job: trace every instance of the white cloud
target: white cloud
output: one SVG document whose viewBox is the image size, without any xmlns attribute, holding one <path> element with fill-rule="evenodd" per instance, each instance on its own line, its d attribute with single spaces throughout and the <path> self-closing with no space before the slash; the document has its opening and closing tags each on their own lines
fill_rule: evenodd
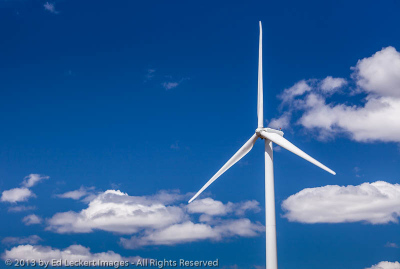
<svg viewBox="0 0 400 269">
<path fill-rule="evenodd" d="M 232 210 L 232 203 L 229 203 L 225 206 L 222 202 L 214 200 L 211 198 L 206 198 L 204 199 L 199 199 L 194 201 L 187 206 L 188 212 L 193 213 L 204 213 L 210 215 L 225 215 Z"/>
<path fill-rule="evenodd" d="M 180 83 L 181 82 L 163 82 L 162 85 L 166 90 L 169 90 L 177 87 Z"/>
<path fill-rule="evenodd" d="M 25 201 L 29 199 L 31 197 L 35 197 L 35 194 L 27 188 L 13 188 L 15 189 L 6 190 L 2 192 L 1 198 L 0 198 L 2 202 L 8 202 L 13 203 Z"/>
<path fill-rule="evenodd" d="M 96 229 L 125 234 L 135 233 L 144 228 L 161 228 L 181 221 L 185 218 L 185 214 L 181 208 L 173 206 L 167 206 L 159 202 L 150 200 L 152 198 L 130 196 L 120 191 L 110 190 L 100 194 L 90 202 L 88 208 L 78 213 L 72 211 L 55 214 L 48 222 L 48 229 L 60 233 L 69 233 L 73 232 L 80 233 L 84 233 L 91 232 Z"/>
<path fill-rule="evenodd" d="M 40 224 L 42 221 L 42 219 L 38 216 L 34 214 L 31 214 L 23 218 L 22 222 L 26 225 Z"/>
<path fill-rule="evenodd" d="M 45 10 L 49 11 L 51 13 L 56 14 L 60 13 L 55 9 L 55 7 L 54 3 L 52 3 L 46 2 L 43 6 Z"/>
<path fill-rule="evenodd" d="M 173 245 L 179 243 L 193 242 L 198 240 L 211 239 L 219 236 L 219 234 L 210 226 L 206 224 L 196 224 L 192 222 L 188 221 L 188 222 L 177 224 L 172 225 L 164 229 L 148 232 L 145 236 L 141 237 L 133 237 L 129 239 L 121 238 L 121 243 L 125 248 L 132 249 L 137 248 L 148 245 Z"/>
<path fill-rule="evenodd" d="M 156 202 L 162 203 L 168 205 L 178 202 L 178 201 L 187 200 L 192 196 L 193 196 L 193 193 L 182 194 L 181 195 L 179 190 L 161 190 L 156 193 L 156 194 L 148 196 L 143 196 L 139 198 L 146 200 L 149 203 L 158 203 Z"/>
<path fill-rule="evenodd" d="M 345 79 L 341 78 L 334 78 L 331 76 L 327 76 L 323 81 L 322 79 L 320 87 L 323 92 L 327 93 L 331 93 L 344 86 L 347 82 Z"/>
<path fill-rule="evenodd" d="M 291 113 L 289 112 L 287 112 L 278 118 L 275 118 L 270 121 L 268 125 L 271 128 L 279 129 L 280 128 L 284 129 L 288 127 L 289 127 L 291 119 Z"/>
<path fill-rule="evenodd" d="M 304 80 L 302 80 L 298 82 L 293 86 L 289 88 L 284 90 L 280 97 L 283 101 L 284 103 L 286 102 L 290 102 L 296 97 L 301 96 L 306 93 L 312 90 L 312 89 L 308 83 Z"/>
<path fill-rule="evenodd" d="M 226 221 L 221 224 L 217 225 L 214 229 L 218 230 L 223 236 L 234 236 L 253 237 L 264 231 L 264 226 L 259 223 L 252 223 L 249 219 L 243 218 L 242 219 L 232 220 Z"/>
<path fill-rule="evenodd" d="M 377 264 L 371 267 L 365 269 L 400 269 L 400 263 L 396 261 L 397 262 L 393 262 L 383 261 Z"/>
<path fill-rule="evenodd" d="M 319 138 L 324 139 L 333 137 L 339 134 L 349 136 L 352 140 L 363 142 L 379 141 L 384 142 L 400 142 L 400 122 L 397 117 L 400 113 L 400 54 L 392 47 L 387 47 L 369 57 L 358 61 L 351 76 L 352 82 L 350 86 L 355 84 L 359 87 L 356 91 L 349 89 L 340 92 L 343 94 L 351 95 L 358 94 L 351 100 L 356 100 L 355 104 L 333 102 L 328 95 L 336 93 L 338 89 L 348 84 L 345 79 L 328 76 L 323 80 L 302 80 L 289 89 L 284 90 L 280 97 L 282 101 L 281 108 L 286 107 L 283 115 L 271 121 L 273 127 L 288 127 L 291 121 L 317 133 Z M 297 119 L 292 119 L 292 115 L 296 115 Z"/>
<path fill-rule="evenodd" d="M 27 176 L 26 176 L 21 184 L 24 187 L 20 188 L 16 188 L 8 190 L 3 191 L 0 200 L 3 202 L 8 202 L 13 203 L 25 201 L 29 199 L 31 197 L 36 197 L 35 195 L 29 188 L 33 186 L 37 183 L 43 179 L 48 179 L 49 177 L 48 176 L 44 176 L 37 174 L 31 174 Z M 9 209 L 9 211 L 22 211 L 28 209 L 32 209 L 28 207 L 16 207 L 13 209 Z"/>
<path fill-rule="evenodd" d="M 264 227 L 258 223 L 253 223 L 248 219 L 237 219 L 235 220 L 222 221 L 216 225 L 211 225 L 203 223 L 194 223 L 190 221 L 172 225 L 163 229 L 152 231 L 147 231 L 145 236 L 139 237 L 132 237 L 129 239 L 121 238 L 121 244 L 126 248 L 133 249 L 148 245 L 172 245 L 209 239 L 214 240 L 220 240 L 225 237 L 239 236 L 246 237 L 252 237 L 257 236 L 260 232 L 264 231 Z"/>
<path fill-rule="evenodd" d="M 355 186 L 344 186 L 330 185 L 322 187 L 304 189 L 283 201 L 282 208 L 287 212 L 283 215 L 290 221 L 305 223 L 333 223 L 356 222 L 365 222 L 373 224 L 382 224 L 392 222 L 397 223 L 400 215 L 400 184 L 392 184 L 382 181 L 378 181 L 373 183 L 365 183 Z"/>
<path fill-rule="evenodd" d="M 354 68 L 357 85 L 366 91 L 372 93 L 382 96 L 400 97 L 400 53 L 393 47 L 389 46 L 377 52 L 372 56 L 358 61 L 356 67 Z"/>
<path fill-rule="evenodd" d="M 123 234 L 137 234 L 129 239 L 121 238 L 121 242 L 125 247 L 134 248 L 149 245 L 168 245 L 210 239 L 217 240 L 230 236 L 255 236 L 264 230 L 260 223 L 253 223 L 244 218 L 236 219 L 233 215 L 241 216 L 250 211 L 258 212 L 260 209 L 257 201 L 247 201 L 223 204 L 210 198 L 201 199 L 188 206 L 185 202 L 193 193 L 181 194 L 177 191 L 161 191 L 154 195 L 146 196 L 132 196 L 113 189 L 100 194 L 88 204 L 87 208 L 79 212 L 68 212 L 58 213 L 48 220 L 46 229 L 59 233 L 87 233 L 96 230 L 100 230 Z M 196 223 L 191 220 L 193 213 L 204 214 L 199 218 L 201 223 Z M 228 219 L 213 219 L 212 216 L 224 216 Z M 172 233 L 179 230 L 178 234 Z M 185 203 L 179 203 L 184 199 Z M 207 214 L 210 218 L 204 218 Z"/>
<path fill-rule="evenodd" d="M 57 195 L 57 197 L 62 198 L 67 198 L 75 200 L 78 200 L 84 197 L 95 198 L 91 196 L 95 194 L 93 192 L 95 188 L 93 187 L 89 187 L 89 188 L 82 186 L 77 190 L 71 191 L 61 194 Z M 91 200 L 90 198 L 89 200 Z"/>
<path fill-rule="evenodd" d="M 261 211 L 260 207 L 259 206 L 259 202 L 255 201 L 256 200 L 252 200 L 250 201 L 246 201 L 234 204 L 236 205 L 234 210 L 236 215 L 240 216 L 245 214 L 247 210 L 248 211 L 252 211 L 256 213 Z"/>
<path fill-rule="evenodd" d="M 222 216 L 227 214 L 233 212 L 237 215 L 244 215 L 245 211 L 251 210 L 249 211 L 259 212 L 260 210 L 258 202 L 254 200 L 250 201 L 247 201 L 239 203 L 233 203 L 229 202 L 226 204 L 224 204 L 211 198 L 206 198 L 202 199 L 198 199 L 187 205 L 187 209 L 189 213 L 200 213 L 210 215 L 212 216 L 217 215 Z"/>
<path fill-rule="evenodd" d="M 38 174 L 31 174 L 25 177 L 23 182 L 21 183 L 24 187 L 29 188 L 35 185 L 39 182 L 44 179 L 49 179 L 49 176 L 42 175 Z"/>
<path fill-rule="evenodd" d="M 315 129 L 333 134 L 340 133 L 348 133 L 353 140 L 361 142 L 379 141 L 388 142 L 394 141 L 400 143 L 400 121 L 397 119 L 400 114 L 400 99 L 384 97 L 374 98 L 370 97 L 364 106 L 360 107 L 343 105 L 343 104 L 333 106 L 325 103 L 325 100 L 321 96 L 309 95 L 306 101 L 308 106 L 307 110 L 299 120 L 300 124 L 309 129 Z M 311 98 L 314 103 L 309 103 Z"/>
<path fill-rule="evenodd" d="M 8 212 L 19 212 L 33 210 L 37 208 L 34 206 L 13 206 L 8 208 Z"/>
<path fill-rule="evenodd" d="M 30 235 L 32 236 L 24 237 L 6 237 L 2 240 L 2 244 L 7 245 L 27 244 L 37 244 L 38 242 L 43 240 L 43 239 L 36 235 Z"/>
<path fill-rule="evenodd" d="M 34 245 L 28 244 L 26 245 L 20 245 L 13 248 L 4 252 L 2 256 L 3 259 L 15 259 L 51 261 L 53 259 L 62 259 L 64 263 L 65 260 L 70 261 L 80 261 L 78 260 L 87 261 L 97 260 L 114 262 L 121 261 L 135 261 L 141 257 L 123 257 L 115 252 L 111 251 L 96 253 L 92 253 L 89 248 L 87 248 L 81 245 L 72 245 L 64 249 L 63 250 L 46 246 Z"/>
</svg>

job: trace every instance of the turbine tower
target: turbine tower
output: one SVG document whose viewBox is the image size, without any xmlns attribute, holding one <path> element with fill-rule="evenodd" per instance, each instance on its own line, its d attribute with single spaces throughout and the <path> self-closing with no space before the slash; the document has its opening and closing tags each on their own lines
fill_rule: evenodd
<svg viewBox="0 0 400 269">
<path fill-rule="evenodd" d="M 189 204 L 195 199 L 211 184 L 220 176 L 249 152 L 253 147 L 258 138 L 265 140 L 265 199 L 266 221 L 266 269 L 278 269 L 277 260 L 276 227 L 275 205 L 274 186 L 273 159 L 273 143 L 274 143 L 308 161 L 326 171 L 334 175 L 336 174 L 335 172 L 305 153 L 283 137 L 283 131 L 263 127 L 263 89 L 262 66 L 262 31 L 261 20 L 259 24 L 260 29 L 259 44 L 258 86 L 258 102 L 257 106 L 258 126 L 253 135 L 223 166 L 193 197 L 189 200 Z"/>
</svg>

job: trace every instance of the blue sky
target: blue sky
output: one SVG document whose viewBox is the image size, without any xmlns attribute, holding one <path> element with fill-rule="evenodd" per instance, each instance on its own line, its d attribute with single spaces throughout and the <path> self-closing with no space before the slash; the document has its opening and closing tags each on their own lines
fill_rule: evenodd
<svg viewBox="0 0 400 269">
<path fill-rule="evenodd" d="M 275 187 L 277 218 L 278 259 L 280 268 L 399 268 L 400 238 L 398 219 L 400 212 L 399 159 L 400 125 L 400 38 L 396 30 L 400 24 L 398 1 L 283 1 L 230 2 L 156 1 L 56 1 L 2 0 L 0 4 L 0 124 L 3 130 L 0 134 L 1 250 L 3 259 L 18 257 L 22 251 L 62 251 L 70 247 L 77 253 L 93 256 L 113 250 L 113 258 L 219 259 L 222 268 L 263 268 L 265 261 L 263 144 L 259 141 L 248 155 L 213 184 L 195 207 L 187 207 L 185 203 L 253 134 L 257 124 L 256 110 L 258 42 L 258 20 L 263 22 L 264 86 L 264 114 L 267 126 L 282 127 L 286 138 L 312 156 L 337 172 L 334 177 L 283 149 L 275 150 Z M 144 212 L 142 220 L 134 213 L 139 209 Z M 178 230 L 181 238 L 168 238 Z M 102 214 L 99 221 L 91 214 Z"/>
</svg>

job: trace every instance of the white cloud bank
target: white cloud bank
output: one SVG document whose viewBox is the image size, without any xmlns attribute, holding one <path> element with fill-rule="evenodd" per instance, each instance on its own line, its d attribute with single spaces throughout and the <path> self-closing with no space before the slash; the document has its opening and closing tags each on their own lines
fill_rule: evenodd
<svg viewBox="0 0 400 269">
<path fill-rule="evenodd" d="M 27 244 L 17 246 L 5 251 L 2 256 L 3 259 L 12 259 L 35 260 L 50 261 L 53 259 L 59 259 L 71 261 L 76 261 L 80 260 L 85 261 L 99 260 L 104 261 L 135 261 L 141 257 L 123 257 L 115 252 L 111 251 L 96 253 L 92 253 L 89 248 L 87 248 L 81 245 L 72 245 L 62 250 L 60 249 L 44 246 Z"/>
<path fill-rule="evenodd" d="M 316 132 L 321 139 L 329 138 L 339 134 L 345 134 L 355 141 L 364 142 L 380 141 L 385 142 L 400 142 L 400 121 L 398 117 L 400 113 L 400 54 L 394 47 L 386 47 L 369 57 L 358 61 L 351 75 L 351 83 L 342 78 L 334 78 L 329 76 L 323 80 L 303 80 L 297 83 L 289 89 L 285 89 L 279 97 L 282 101 L 281 107 L 286 111 L 278 118 L 272 119 L 269 125 L 274 128 L 280 127 L 285 128 L 289 127 L 292 122 L 305 128 Z M 337 93 L 360 96 L 357 106 L 346 103 L 337 103 L 330 101 L 329 97 Z M 345 85 L 355 85 L 358 89 L 354 90 L 349 89 L 341 90 Z M 294 114 L 299 118 L 293 119 Z"/>
<path fill-rule="evenodd" d="M 175 191 L 169 192 L 163 191 L 151 196 L 131 196 L 118 190 L 108 190 L 99 194 L 89 203 L 87 208 L 79 212 L 72 211 L 59 213 L 47 220 L 47 230 L 59 233 L 86 233 L 99 230 L 134 236 L 130 238 L 121 238 L 121 244 L 127 248 L 136 248 L 148 245 L 169 245 L 209 239 L 218 240 L 227 237 L 240 236 L 251 237 L 257 235 L 264 230 L 262 225 L 241 217 L 248 211 L 258 212 L 260 210 L 257 201 L 246 201 L 238 203 L 223 203 L 210 198 L 200 199 L 187 206 L 186 201 L 189 195 L 182 195 Z M 195 223 L 194 219 L 198 217 L 200 223 Z M 179 203 L 184 199 L 185 203 Z"/>
<path fill-rule="evenodd" d="M 400 263 L 396 261 L 397 262 L 393 262 L 383 261 L 377 264 L 371 267 L 365 269 L 400 269 Z"/>
<path fill-rule="evenodd" d="M 243 219 L 220 221 L 216 224 L 212 225 L 205 223 L 194 223 L 190 221 L 169 226 L 165 228 L 154 231 L 155 230 L 147 230 L 144 236 L 138 237 L 132 237 L 129 239 L 121 238 L 121 244 L 126 248 L 133 249 L 148 245 L 172 245 L 208 239 L 216 241 L 220 240 L 226 237 L 240 236 L 245 237 L 252 237 L 257 236 L 260 232 L 264 231 L 264 227 L 262 225 L 253 223 L 248 219 L 241 218 Z"/>
<path fill-rule="evenodd" d="M 400 184 L 392 184 L 382 181 L 378 181 L 373 183 L 365 183 L 355 186 L 344 186 L 330 185 L 322 187 L 304 189 L 283 201 L 282 206 L 283 210 L 287 212 L 283 215 L 290 221 L 305 223 L 333 223 L 356 222 L 365 222 L 373 224 L 397 223 L 400 215 Z"/>
<path fill-rule="evenodd" d="M 135 233 L 144 228 L 160 228 L 180 221 L 186 217 L 182 208 L 171 206 L 166 206 L 159 202 L 153 201 L 143 197 L 137 197 L 131 196 L 118 190 L 109 190 L 100 194 L 93 200 L 89 204 L 88 208 L 83 210 L 78 213 L 72 211 L 55 214 L 48 222 L 48 229 L 60 233 L 84 233 L 91 232 L 95 229 L 124 234 L 130 234 Z"/>
</svg>

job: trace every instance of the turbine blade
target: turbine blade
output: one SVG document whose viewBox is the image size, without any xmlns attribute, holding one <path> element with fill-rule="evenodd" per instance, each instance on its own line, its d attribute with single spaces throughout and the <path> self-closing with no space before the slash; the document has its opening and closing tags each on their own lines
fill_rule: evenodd
<svg viewBox="0 0 400 269">
<path fill-rule="evenodd" d="M 313 158 L 298 148 L 290 142 L 280 135 L 276 133 L 272 133 L 263 131 L 261 131 L 261 136 L 265 138 L 270 140 L 280 146 L 306 160 L 326 171 L 334 175 L 336 175 L 336 173 L 332 170 Z"/>
<path fill-rule="evenodd" d="M 258 75 L 258 97 L 257 108 L 258 124 L 258 128 L 262 128 L 263 126 L 263 81 L 262 62 L 262 29 L 261 20 L 259 23 L 260 30 L 259 39 L 259 56 Z"/>
<path fill-rule="evenodd" d="M 242 158 L 251 150 L 255 143 L 258 138 L 259 137 L 255 134 L 234 154 L 225 164 L 208 182 L 190 199 L 188 203 L 190 203 L 196 198 L 211 184 L 221 175 L 237 162 Z"/>
</svg>

